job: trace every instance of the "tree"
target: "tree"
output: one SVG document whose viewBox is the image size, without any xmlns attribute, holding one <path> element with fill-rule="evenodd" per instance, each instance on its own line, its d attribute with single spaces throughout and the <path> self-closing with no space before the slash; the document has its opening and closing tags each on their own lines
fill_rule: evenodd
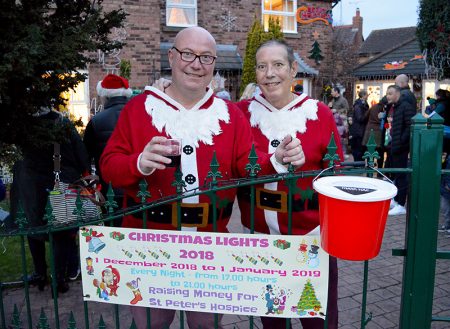
<svg viewBox="0 0 450 329">
<path fill-rule="evenodd" d="M 108 36 L 113 28 L 122 27 L 127 14 L 121 9 L 103 13 L 102 1 L 82 0 L 65 1 L 61 0 L 48 1 L 42 0 L 3 0 L 0 10 L 1 33 L 0 48 L 0 114 L 2 125 L 0 131 L 0 160 L 4 153 L 10 153 L 15 146 L 20 150 L 24 145 L 37 146 L 57 140 L 66 129 L 58 131 L 41 126 L 34 115 L 42 108 L 58 109 L 67 102 L 62 95 L 88 77 L 78 71 L 86 68 L 87 64 L 94 61 L 94 55 L 97 50 L 106 52 L 122 47 L 121 43 L 111 41 Z"/>
<path fill-rule="evenodd" d="M 282 40 L 284 37 L 279 19 L 274 19 L 276 18 L 269 17 L 268 26 L 268 31 L 263 33 L 262 39 L 262 43 L 266 41 L 274 39 L 275 40 Z"/>
<path fill-rule="evenodd" d="M 353 87 L 356 80 L 355 76 L 353 74 L 355 67 L 359 65 L 359 56 L 358 54 L 360 43 L 356 41 L 347 38 L 343 38 L 341 34 L 335 32 L 339 31 L 337 27 L 332 35 L 331 50 L 328 61 L 334 64 L 329 69 L 329 70 L 322 75 L 323 78 L 322 82 L 323 84 L 322 97 L 327 104 L 330 97 L 331 87 L 333 85 L 339 85 L 344 87 L 346 91 L 345 95 L 350 104 L 353 102 Z"/>
<path fill-rule="evenodd" d="M 269 20 L 268 30 L 269 31 L 265 32 L 263 27 L 259 20 L 255 19 L 253 24 L 248 34 L 245 54 L 243 66 L 243 70 L 241 82 L 240 91 L 242 93 L 247 85 L 248 84 L 256 81 L 255 67 L 256 65 L 256 51 L 259 46 L 266 41 L 273 39 L 279 40 L 284 38 L 282 28 L 278 19 L 274 19 L 270 17 Z"/>
<path fill-rule="evenodd" d="M 432 73 L 436 73 L 438 79 L 450 78 L 450 2 L 447 0 L 420 0 L 419 19 L 417 29 L 417 35 L 420 46 L 425 55 L 425 59 Z"/>
<path fill-rule="evenodd" d="M 247 37 L 247 41 L 245 55 L 243 64 L 243 68 L 240 91 L 242 93 L 247 85 L 248 84 L 256 81 L 256 77 L 255 70 L 256 62 L 255 57 L 257 48 L 261 42 L 261 35 L 264 29 L 258 19 L 255 19 Z"/>
</svg>

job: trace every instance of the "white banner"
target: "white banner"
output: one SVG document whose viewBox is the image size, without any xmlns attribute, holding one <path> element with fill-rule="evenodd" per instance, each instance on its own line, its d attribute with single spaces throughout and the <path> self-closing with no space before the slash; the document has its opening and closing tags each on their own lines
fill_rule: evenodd
<svg viewBox="0 0 450 329">
<path fill-rule="evenodd" d="M 192 311 L 290 318 L 307 317 L 325 317 L 328 286 L 328 256 L 320 246 L 320 236 L 294 236 L 233 234 L 135 229 L 94 226 L 80 228 L 80 252 L 82 265 L 82 278 L 84 300 L 118 304 Z"/>
</svg>

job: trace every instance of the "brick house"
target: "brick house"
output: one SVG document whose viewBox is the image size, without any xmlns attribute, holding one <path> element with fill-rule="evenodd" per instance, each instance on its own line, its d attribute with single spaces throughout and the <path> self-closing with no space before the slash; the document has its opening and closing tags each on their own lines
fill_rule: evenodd
<svg viewBox="0 0 450 329">
<path fill-rule="evenodd" d="M 78 88 L 86 97 L 79 97 L 88 109 L 98 108 L 95 88 L 98 81 L 108 73 L 118 73 L 119 64 L 121 59 L 131 60 L 131 72 L 130 85 L 135 89 L 142 89 L 160 77 L 170 75 L 170 68 L 167 61 L 167 51 L 171 46 L 177 32 L 188 26 L 202 26 L 212 33 L 218 45 L 218 57 L 215 74 L 225 79 L 225 88 L 229 90 L 233 100 L 237 100 L 247 34 L 255 18 L 261 20 L 267 28 L 269 16 L 280 19 L 286 40 L 293 48 L 300 65 L 296 83 L 304 84 L 304 92 L 314 97 L 320 97 L 323 81 L 329 79 L 332 66 L 331 54 L 332 28 L 331 10 L 340 0 L 307 1 L 291 0 L 220 0 L 216 1 L 196 0 L 121 0 L 104 0 L 103 5 L 106 11 L 121 7 L 129 14 L 124 29 L 114 31 L 113 37 L 126 43 L 122 50 L 109 54 L 98 54 L 97 62 L 88 67 L 89 80 Z M 309 58 L 315 40 L 324 59 L 319 61 Z"/>
<path fill-rule="evenodd" d="M 352 104 L 354 100 L 354 83 L 355 79 L 353 72 L 355 65 L 357 65 L 359 58 L 359 50 L 364 41 L 363 34 L 363 19 L 358 7 L 355 14 L 352 19 L 352 24 L 348 25 L 340 25 L 334 27 L 332 43 L 332 57 L 335 69 L 331 73 L 331 82 L 340 88 L 341 92 L 350 104 Z"/>
<path fill-rule="evenodd" d="M 371 32 L 359 50 L 360 60 L 360 65 L 356 67 L 353 73 L 356 79 L 355 86 L 355 94 L 361 89 L 366 89 L 369 93 L 369 104 L 377 103 L 386 93 L 388 86 L 394 84 L 395 77 L 400 74 L 406 74 L 410 79 L 410 88 L 414 93 L 418 102 L 418 109 L 424 111 L 428 104 L 427 97 L 435 97 L 435 91 L 440 88 L 450 90 L 450 80 L 437 80 L 435 74 L 427 69 L 416 35 L 416 26 L 399 28 L 375 30 Z"/>
</svg>

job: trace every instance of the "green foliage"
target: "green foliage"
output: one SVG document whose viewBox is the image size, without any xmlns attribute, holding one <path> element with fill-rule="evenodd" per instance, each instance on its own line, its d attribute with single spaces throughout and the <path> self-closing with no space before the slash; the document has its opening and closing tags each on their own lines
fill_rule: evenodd
<svg viewBox="0 0 450 329">
<path fill-rule="evenodd" d="M 243 65 L 243 69 L 241 83 L 241 94 L 247 85 L 248 84 L 256 81 L 255 67 L 256 65 L 255 57 L 257 48 L 261 42 L 261 35 L 264 31 L 262 26 L 259 20 L 255 19 L 255 20 L 248 34 L 245 55 Z"/>
<path fill-rule="evenodd" d="M 420 0 L 419 19 L 417 29 L 417 35 L 420 46 L 422 50 L 426 50 L 426 59 L 428 64 L 431 65 L 437 74 L 439 79 L 450 78 L 450 3 L 448 0 Z"/>
<path fill-rule="evenodd" d="M 0 33 L 2 37 L 0 41 L 0 115 L 2 122 L 0 133 L 0 158 L 2 158 L 5 149 L 10 149 L 9 145 L 15 144 L 20 150 L 23 146 L 34 147 L 59 139 L 61 133 L 52 128 L 41 126 L 33 115 L 43 108 L 53 108 L 58 109 L 64 106 L 65 102 L 61 95 L 86 79 L 86 75 L 78 71 L 86 68 L 88 63 L 94 62 L 97 49 L 105 52 L 122 47 L 121 43 L 114 42 L 109 39 L 110 32 L 113 28 L 122 26 L 127 14 L 120 9 L 105 13 L 102 7 L 102 1 L 79 0 L 75 1 L 57 1 L 30 0 L 24 1 L 4 0 L 0 9 Z"/>
<path fill-rule="evenodd" d="M 21 256 L 21 244 L 20 237 L 15 236 L 13 237 L 2 238 L 3 242 L 1 249 L 2 255 L 0 258 L 0 281 L 4 283 L 18 281 L 22 277 Z M 27 264 L 27 272 L 30 273 L 33 271 L 33 266 L 29 249 L 26 239 L 25 240 L 25 248 Z"/>
<path fill-rule="evenodd" d="M 129 80 L 131 75 L 131 60 L 121 59 L 120 63 L 119 74 L 120 76 Z"/>
<path fill-rule="evenodd" d="M 278 40 L 282 40 L 284 37 L 279 19 L 274 19 L 276 18 L 269 17 L 268 26 L 268 31 L 263 34 L 262 38 L 262 42 L 266 42 L 265 41 L 274 39 Z"/>
<path fill-rule="evenodd" d="M 243 65 L 243 69 L 240 89 L 241 95 L 245 88 L 249 83 L 256 82 L 255 65 L 256 67 L 256 51 L 260 45 L 266 41 L 273 39 L 281 40 L 284 36 L 282 30 L 282 28 L 278 19 L 269 18 L 269 23 L 268 30 L 269 31 L 265 32 L 260 20 L 256 18 L 247 36 L 247 41 L 244 60 Z"/>
</svg>

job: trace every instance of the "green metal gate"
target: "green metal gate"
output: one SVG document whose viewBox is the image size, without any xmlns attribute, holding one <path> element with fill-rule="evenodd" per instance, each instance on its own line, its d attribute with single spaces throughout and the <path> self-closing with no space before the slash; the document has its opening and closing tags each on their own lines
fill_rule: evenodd
<svg viewBox="0 0 450 329">
<path fill-rule="evenodd" d="M 436 259 L 450 260 L 450 251 L 437 250 L 437 231 L 439 219 L 439 188 L 442 173 L 449 175 L 449 171 L 441 170 L 441 156 L 443 133 L 442 119 L 437 116 L 427 119 L 418 114 L 413 119 L 411 138 L 411 168 L 382 169 L 382 173 L 391 173 L 404 172 L 410 174 L 411 185 L 408 200 L 408 210 L 405 239 L 405 248 L 392 250 L 392 255 L 404 257 L 400 315 L 398 327 L 402 329 L 429 329 L 433 321 L 450 322 L 450 317 L 434 317 L 432 314 Z M 30 300 L 30 287 L 27 281 L 19 283 L 23 302 L 21 307 L 12 302 L 10 283 L 0 281 L 0 328 L 34 328 L 106 328 L 102 314 L 98 318 L 96 325 L 92 325 L 90 310 L 91 304 L 83 301 L 81 296 L 58 298 L 57 293 L 53 293 L 53 307 L 40 309 L 40 314 L 32 313 L 39 301 Z M 106 205 L 107 213 L 102 218 L 87 220 L 83 219 L 81 204 L 76 211 L 80 220 L 72 226 L 61 227 L 52 224 L 52 209 L 48 204 L 46 217 L 49 223 L 44 227 L 30 229 L 22 211 L 17 221 L 19 229 L 7 232 L 0 232 L 0 237 L 8 239 L 15 237 L 20 239 L 21 256 L 17 258 L 17 264 L 10 264 L 22 269 L 18 276 L 26 277 L 28 273 L 26 261 L 26 248 L 25 239 L 29 234 L 45 233 L 49 235 L 51 277 L 56 278 L 53 257 L 53 233 L 71 228 L 103 223 L 108 226 L 113 220 L 132 213 L 143 212 L 143 229 L 147 223 L 146 210 L 167 203 L 178 202 L 178 219 L 181 211 L 180 203 L 183 198 L 183 185 L 181 173 L 176 172 L 174 184 L 177 189 L 177 195 L 150 203 L 144 203 L 148 195 L 146 182 L 141 182 L 138 196 L 143 204 L 137 206 L 117 211 L 112 189 L 108 192 Z M 221 181 L 220 165 L 214 157 L 210 166 L 208 190 L 197 191 L 193 194 L 208 194 L 215 212 L 219 202 L 216 195 L 218 191 L 243 186 L 250 186 L 251 200 L 255 200 L 255 184 L 284 180 L 289 187 L 288 204 L 288 212 L 291 220 L 292 205 L 291 196 L 299 191 L 295 189 L 297 180 L 318 175 L 320 171 L 314 171 L 297 173 L 291 167 L 288 174 L 265 177 L 257 177 L 258 167 L 256 153 L 252 149 L 247 167 L 249 178 L 230 181 Z M 377 172 L 371 168 L 378 155 L 375 151 L 375 144 L 371 137 L 365 157 L 367 166 L 363 168 L 353 167 L 335 167 L 327 172 L 333 174 L 372 175 Z M 373 317 L 366 309 L 368 290 L 369 262 L 365 260 L 362 284 L 362 300 L 360 328 L 364 328 Z M 113 317 L 115 321 L 108 321 L 118 329 L 121 325 L 121 319 L 127 311 L 120 310 L 118 305 L 114 305 L 112 310 L 108 311 Z M 332 167 L 338 159 L 333 137 L 325 158 Z M 82 315 L 72 313 L 76 309 L 83 310 L 84 322 L 74 321 Z M 184 315 L 180 313 L 179 327 L 184 329 Z M 248 328 L 254 328 L 254 319 L 249 317 Z M 135 328 L 134 322 L 130 321 L 126 328 Z M 56 292 L 56 280 L 52 280 L 52 288 Z M 214 213 L 214 230 L 218 214 Z M 148 323 L 152 312 L 147 311 Z M 74 305 L 73 309 L 66 305 Z M 182 228 L 179 221 L 178 229 Z"/>
</svg>

